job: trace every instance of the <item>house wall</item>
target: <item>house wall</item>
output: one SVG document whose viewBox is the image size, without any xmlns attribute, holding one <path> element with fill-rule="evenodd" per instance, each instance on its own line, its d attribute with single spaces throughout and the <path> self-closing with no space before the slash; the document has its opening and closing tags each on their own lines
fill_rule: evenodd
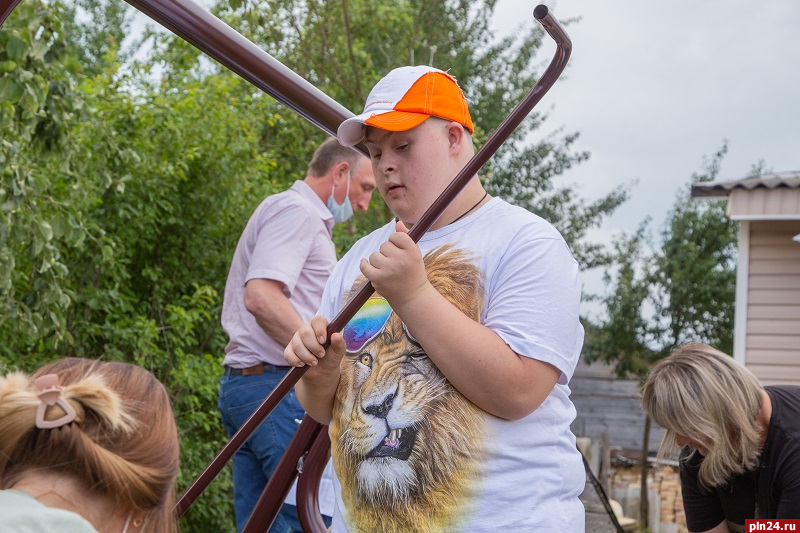
<svg viewBox="0 0 800 533">
<path fill-rule="evenodd" d="M 800 243 L 793 241 L 792 237 L 800 233 L 800 220 L 779 221 L 749 221 L 749 254 L 747 284 L 747 307 L 744 362 L 764 384 L 785 383 L 800 384 Z"/>
</svg>

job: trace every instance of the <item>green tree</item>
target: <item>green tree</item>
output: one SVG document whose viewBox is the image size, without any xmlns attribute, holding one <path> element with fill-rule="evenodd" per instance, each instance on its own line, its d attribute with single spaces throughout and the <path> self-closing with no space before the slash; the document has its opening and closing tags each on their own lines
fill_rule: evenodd
<svg viewBox="0 0 800 533">
<path fill-rule="evenodd" d="M 651 265 L 646 246 L 646 232 L 649 221 L 645 221 L 633 235 L 621 235 L 614 241 L 614 251 L 616 262 L 615 269 L 609 269 L 604 275 L 604 284 L 615 288 L 603 299 L 606 314 L 606 318 L 599 326 L 586 321 L 587 338 L 583 354 L 587 362 L 602 361 L 613 365 L 615 374 L 622 379 L 632 375 L 643 376 L 649 368 L 649 363 L 653 357 L 653 352 L 648 346 L 651 326 L 646 316 L 646 309 L 650 287 L 648 281 L 651 277 Z"/>
<path fill-rule="evenodd" d="M 263 147 L 262 122 L 279 120 L 274 103 L 233 76 L 188 77 L 169 86 L 149 82 L 149 68 L 133 66 L 123 75 L 111 48 L 99 70 L 87 76 L 77 60 L 76 49 L 64 42 L 64 21 L 72 12 L 57 3 L 49 5 L 27 2 L 19 6 L 0 31 L 3 73 L 0 79 L 0 123 L 3 129 L 0 236 L 0 257 L 3 263 L 0 306 L 0 366 L 32 369 L 46 360 L 65 355 L 126 360 L 150 368 L 170 389 L 181 435 L 182 462 L 180 491 L 210 462 L 225 440 L 216 409 L 216 390 L 225 338 L 218 326 L 222 290 L 230 259 L 240 232 L 257 200 L 279 189 L 271 176 L 276 165 L 271 151 Z M 231 519 L 230 477 L 226 474 L 208 491 L 183 522 L 187 530 L 227 530 Z"/>
<path fill-rule="evenodd" d="M 602 300 L 607 316 L 600 324 L 589 326 L 585 351 L 586 362 L 601 360 L 614 365 L 615 374 L 623 380 L 634 376 L 644 379 L 653 362 L 667 356 L 678 346 L 689 341 L 706 342 L 727 353 L 732 353 L 736 256 L 737 252 L 737 224 L 727 218 L 724 201 L 687 201 L 690 191 L 688 186 L 680 190 L 662 233 L 660 243 L 650 251 L 646 250 L 646 221 L 633 236 L 621 236 L 616 246 L 618 269 L 615 275 L 608 275 L 605 282 L 613 288 Z M 691 183 L 715 180 L 718 175 L 721 162 L 727 151 L 726 142 L 705 164 L 702 173 L 693 174 Z M 649 451 L 650 417 L 645 418 L 642 457 L 647 458 Z M 646 526 L 647 502 L 646 483 L 642 483 L 641 516 Z M 647 479 L 648 463 L 642 461 L 642 480 Z"/>
<path fill-rule="evenodd" d="M 654 336 L 663 347 L 660 355 L 664 356 L 677 346 L 691 340 L 697 340 L 709 343 L 726 353 L 732 353 L 738 225 L 727 217 L 725 200 L 685 201 L 690 194 L 689 187 L 680 191 L 674 207 L 668 216 L 668 224 L 663 233 L 661 250 L 655 257 L 656 265 L 653 282 L 655 291 L 652 300 L 655 312 Z M 704 173 L 693 175 L 692 182 L 710 181 L 718 177 L 720 164 L 728 149 L 725 143 L 707 163 Z"/>
<path fill-rule="evenodd" d="M 65 339 L 64 315 L 73 297 L 66 283 L 69 273 L 59 241 L 66 247 L 77 245 L 90 231 L 87 225 L 75 219 L 64 235 L 53 222 L 56 217 L 69 217 L 75 197 L 71 191 L 61 189 L 54 175 L 62 171 L 62 161 L 74 150 L 67 131 L 83 116 L 85 103 L 77 88 L 82 79 L 73 58 L 59 37 L 62 26 L 59 3 L 52 8 L 38 3 L 26 2 L 19 6 L 0 32 L 0 167 L 2 171 L 0 186 L 0 349 L 4 353 L 14 352 L 20 346 L 31 346 L 43 338 L 56 345 Z"/>
<path fill-rule="evenodd" d="M 100 74 L 103 70 L 115 63 L 127 64 L 134 53 L 130 47 L 123 51 L 122 44 L 130 29 L 133 8 L 123 1 L 115 0 L 75 0 L 65 6 L 63 29 L 64 41 L 80 59 L 80 64 L 83 71 L 90 75 Z"/>
<path fill-rule="evenodd" d="M 134 69 L 130 77 L 117 75 L 96 77 L 85 87 L 95 98 L 94 116 L 74 131 L 85 157 L 75 163 L 75 174 L 95 176 L 83 190 L 93 190 L 95 200 L 83 215 L 104 230 L 90 252 L 72 255 L 70 267 L 79 286 L 68 318 L 76 352 L 92 357 L 100 355 L 129 360 L 153 370 L 171 389 L 182 438 L 181 490 L 207 465 L 225 441 L 216 408 L 216 394 L 225 337 L 218 325 L 222 294 L 232 252 L 255 201 L 280 189 L 272 177 L 276 164 L 271 152 L 262 146 L 261 122 L 272 117 L 275 103 L 259 94 L 244 95 L 244 82 L 230 75 L 213 75 L 198 79 L 190 77 L 172 85 L 142 83 L 149 76 Z M 190 529 L 225 530 L 230 520 L 229 478 L 223 478 L 191 509 L 184 522 Z"/>
</svg>

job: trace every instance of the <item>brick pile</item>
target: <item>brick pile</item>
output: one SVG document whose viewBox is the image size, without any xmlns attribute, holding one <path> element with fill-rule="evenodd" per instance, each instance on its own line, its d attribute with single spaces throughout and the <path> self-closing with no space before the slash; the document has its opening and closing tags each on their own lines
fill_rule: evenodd
<svg viewBox="0 0 800 533">
<path fill-rule="evenodd" d="M 685 516 L 681 495 L 679 474 L 675 468 L 664 466 L 648 473 L 648 490 L 650 529 L 653 533 L 686 533 Z M 611 497 L 621 503 L 626 516 L 639 519 L 640 480 L 641 472 L 638 466 L 631 467 L 617 467 L 611 469 Z"/>
</svg>

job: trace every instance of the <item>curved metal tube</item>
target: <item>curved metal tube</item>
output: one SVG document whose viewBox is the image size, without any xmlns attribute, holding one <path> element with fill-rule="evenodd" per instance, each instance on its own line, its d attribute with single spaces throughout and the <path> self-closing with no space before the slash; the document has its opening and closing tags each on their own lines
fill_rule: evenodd
<svg viewBox="0 0 800 533">
<path fill-rule="evenodd" d="M 319 513 L 318 491 L 322 474 L 330 454 L 331 445 L 326 426 L 322 426 L 306 415 L 275 470 L 241 533 L 261 533 L 268 530 L 280 510 L 297 472 L 300 472 L 298 480 L 297 499 L 298 514 L 303 531 L 313 533 L 325 533 L 327 529 Z"/>
<path fill-rule="evenodd" d="M 13 11 L 20 2 L 22 0 L 12 0 L 0 8 L 0 28 L 8 17 Z"/>
<path fill-rule="evenodd" d="M 327 442 L 330 450 L 330 442 L 327 437 L 327 429 L 317 423 L 306 414 L 262 493 L 241 533 L 261 533 L 268 531 L 278 514 L 297 474 L 298 466 L 306 453 L 322 435 L 323 439 L 318 442 Z M 303 530 L 312 533 L 323 533 L 327 530 L 316 506 L 316 513 L 311 513 L 311 509 L 307 509 L 310 516 L 305 517 L 306 523 L 320 527 Z M 298 486 L 297 497 L 298 503 L 302 500 Z M 326 458 L 321 463 L 324 470 Z M 298 508 L 298 513 L 303 521 L 302 514 Z"/>
<path fill-rule="evenodd" d="M 319 512 L 313 512 L 319 510 L 318 493 L 323 472 L 331 455 L 331 442 L 326 428 L 324 426 L 314 441 L 306 457 L 304 468 L 298 477 L 297 502 L 299 517 L 303 531 L 315 532 L 327 530 Z"/>
<path fill-rule="evenodd" d="M 221 21 L 190 0 L 125 0 L 130 4 L 298 113 L 329 134 L 335 135 L 338 125 L 353 114 Z M 298 459 L 307 457 L 298 493 L 299 514 L 303 528 L 315 533 L 325 532 L 318 510 L 316 495 L 320 476 L 326 462 L 330 448 L 327 432 L 322 426 L 306 416 L 297 431 L 246 526 L 244 532 L 265 531 L 273 521 L 295 477 Z M 558 45 L 555 55 L 545 72 L 521 102 L 517 105 L 409 232 L 415 243 L 420 239 L 478 171 L 491 157 L 552 86 L 563 71 L 571 53 L 572 43 L 563 28 L 543 4 L 534 9 L 534 16 Z M 239 448 L 304 374 L 307 366 L 291 370 L 182 496 L 173 510 L 179 518 L 218 474 Z M 373 286 L 367 281 L 358 292 L 329 324 L 328 335 L 342 329 L 372 294 Z M 0 10 L 0 26 L 20 1 L 12 0 Z"/>
</svg>

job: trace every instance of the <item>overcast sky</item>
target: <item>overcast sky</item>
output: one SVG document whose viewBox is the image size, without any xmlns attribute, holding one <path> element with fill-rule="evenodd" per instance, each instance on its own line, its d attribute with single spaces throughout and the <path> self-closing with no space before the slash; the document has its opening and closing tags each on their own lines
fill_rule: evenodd
<svg viewBox="0 0 800 533">
<path fill-rule="evenodd" d="M 800 3 L 796 0 L 766 0 L 759 2 L 739 0 L 673 0 L 669 2 L 642 0 L 562 0 L 546 4 L 559 21 L 581 17 L 566 27 L 574 48 L 565 74 L 538 105 L 551 112 L 548 128 L 562 127 L 581 134 L 577 147 L 591 152 L 591 159 L 561 176 L 562 184 L 575 185 L 586 198 L 597 198 L 623 183 L 638 181 L 631 189 L 631 199 L 593 236 L 606 242 L 615 231 L 633 231 L 648 214 L 659 231 L 680 189 L 703 164 L 703 156 L 711 156 L 727 138 L 730 147 L 721 167 L 720 179 L 734 179 L 746 176 L 753 165 L 763 160 L 770 171 L 800 170 Z M 501 33 L 515 30 L 539 2 L 527 0 L 499 0 L 494 25 Z M 587 289 L 597 290 L 598 276 L 586 276 Z M 543 58 L 551 58 L 556 45 L 546 41 Z"/>
</svg>

